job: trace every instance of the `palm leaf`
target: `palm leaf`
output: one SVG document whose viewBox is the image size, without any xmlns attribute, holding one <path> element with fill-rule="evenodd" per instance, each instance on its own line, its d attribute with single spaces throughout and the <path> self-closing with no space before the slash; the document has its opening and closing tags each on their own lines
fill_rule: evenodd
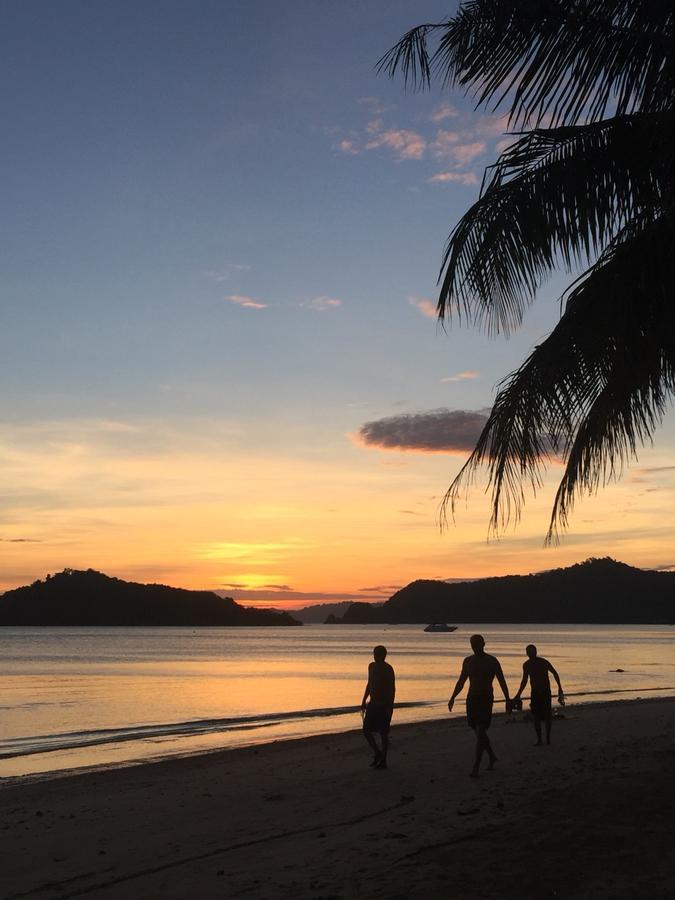
<svg viewBox="0 0 675 900">
<path fill-rule="evenodd" d="M 668 130 L 673 115 L 653 113 L 619 117 L 587 125 L 532 131 L 512 144 L 486 173 L 480 197 L 456 225 L 447 242 L 442 264 L 438 312 L 441 320 L 453 310 L 492 333 L 506 332 L 521 323 L 522 315 L 548 274 L 562 263 L 568 271 L 592 260 L 631 219 L 651 209 L 657 212 L 672 180 L 672 154 L 669 146 L 656 136 Z"/>
<path fill-rule="evenodd" d="M 406 82 L 421 88 L 429 85 L 432 72 L 444 83 L 460 85 L 473 93 L 478 106 L 491 102 L 495 110 L 509 97 L 511 122 L 539 123 L 547 116 L 553 126 L 600 119 L 611 109 L 621 116 L 636 111 L 667 109 L 671 105 L 675 88 L 675 65 L 673 59 L 673 32 L 675 28 L 675 12 L 671 0 L 475 0 L 463 4 L 453 20 L 410 30 L 379 62 L 379 68 L 392 75 L 401 70 Z M 428 47 L 431 35 L 439 38 L 433 52 Z"/>
<path fill-rule="evenodd" d="M 675 234 L 673 211 L 654 222 L 644 221 L 628 225 L 569 295 L 563 316 L 554 331 L 501 386 L 493 409 L 473 453 L 449 488 L 442 505 L 442 517 L 454 511 L 459 498 L 475 478 L 480 467 L 486 463 L 492 496 L 491 532 L 498 532 L 520 516 L 526 482 L 535 490 L 542 484 L 544 467 L 553 453 L 566 463 L 554 506 L 548 539 L 555 540 L 560 528 L 566 525 L 574 500 L 580 492 L 593 493 L 599 486 L 618 476 L 625 464 L 652 435 L 675 391 L 675 311 L 669 287 L 675 278 L 675 260 L 672 251 Z"/>
</svg>

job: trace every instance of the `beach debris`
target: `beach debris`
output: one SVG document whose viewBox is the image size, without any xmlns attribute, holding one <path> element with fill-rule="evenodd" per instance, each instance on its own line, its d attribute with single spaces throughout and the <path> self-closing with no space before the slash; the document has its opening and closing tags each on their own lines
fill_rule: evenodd
<svg viewBox="0 0 675 900">
<path fill-rule="evenodd" d="M 615 673 L 623 673 L 626 671 L 622 668 L 617 668 L 613 670 L 610 670 L 610 672 Z"/>
</svg>

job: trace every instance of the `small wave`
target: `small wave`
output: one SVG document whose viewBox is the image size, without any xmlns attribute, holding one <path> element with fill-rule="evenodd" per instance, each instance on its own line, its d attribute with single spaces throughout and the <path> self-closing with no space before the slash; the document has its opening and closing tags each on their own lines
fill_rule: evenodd
<svg viewBox="0 0 675 900">
<path fill-rule="evenodd" d="M 288 721 L 342 716 L 357 713 L 361 708 L 357 706 L 313 709 L 255 715 L 196 720 L 174 723 L 165 723 L 75 732 L 67 732 L 16 738 L 0 741 L 0 760 L 30 755 L 108 744 L 144 740 L 155 741 L 160 738 L 189 737 L 221 732 L 238 731 L 272 727 Z M 394 704 L 397 709 L 431 706 L 433 702 L 419 701 Z"/>
</svg>

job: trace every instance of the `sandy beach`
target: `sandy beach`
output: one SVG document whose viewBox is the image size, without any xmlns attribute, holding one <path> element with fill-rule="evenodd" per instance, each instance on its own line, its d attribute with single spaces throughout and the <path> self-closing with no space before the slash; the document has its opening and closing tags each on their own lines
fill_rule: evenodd
<svg viewBox="0 0 675 900">
<path fill-rule="evenodd" d="M 446 720 L 393 727 L 389 770 L 376 772 L 368 767 L 369 753 L 358 731 L 129 767 L 0 785 L 2 815 L 0 895 L 4 898 L 231 898 L 506 898 L 663 898 L 675 896 L 675 867 L 672 860 L 672 824 L 675 819 L 675 698 L 568 707 L 565 719 L 554 723 L 553 746 L 534 748 L 532 724 L 496 715 L 490 735 L 499 758 L 495 771 L 469 779 L 474 734 L 461 722 Z"/>
</svg>

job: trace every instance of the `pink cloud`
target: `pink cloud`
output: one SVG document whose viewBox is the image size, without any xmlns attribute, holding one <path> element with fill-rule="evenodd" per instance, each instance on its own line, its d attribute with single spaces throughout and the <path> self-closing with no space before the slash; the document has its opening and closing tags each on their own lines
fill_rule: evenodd
<svg viewBox="0 0 675 900">
<path fill-rule="evenodd" d="M 256 309 L 264 309 L 268 306 L 266 303 L 262 303 L 250 297 L 238 295 L 227 295 L 224 299 L 231 303 L 247 308 Z"/>
<path fill-rule="evenodd" d="M 432 150 L 437 157 L 442 157 L 450 155 L 455 146 L 460 142 L 460 133 L 455 131 L 449 131 L 440 129 L 437 133 L 435 138 L 431 145 Z"/>
<path fill-rule="evenodd" d="M 458 172 L 441 172 L 427 179 L 429 183 L 442 183 L 457 182 L 468 186 L 478 184 L 477 176 L 471 172 L 464 173 Z"/>
<path fill-rule="evenodd" d="M 486 144 L 483 140 L 470 143 L 459 144 L 453 147 L 451 155 L 458 164 L 466 164 L 470 162 L 476 157 L 482 154 L 486 149 Z"/>
<path fill-rule="evenodd" d="M 370 150 L 385 146 L 392 150 L 401 160 L 408 159 L 421 159 L 425 153 L 427 142 L 423 137 L 414 131 L 403 129 L 389 129 L 378 134 L 366 144 L 366 148 Z"/>
<path fill-rule="evenodd" d="M 516 137 L 508 137 L 504 139 L 497 142 L 495 146 L 496 151 L 501 154 L 503 152 L 516 141 Z"/>
<path fill-rule="evenodd" d="M 359 151 L 352 140 L 344 139 L 339 142 L 339 147 L 342 152 L 352 155 L 356 155 Z"/>
<path fill-rule="evenodd" d="M 457 373 L 451 376 L 445 377 L 441 379 L 441 383 L 457 382 L 467 380 L 476 379 L 480 377 L 479 371 L 469 370 Z"/>
<path fill-rule="evenodd" d="M 428 299 L 415 297 L 408 297 L 408 303 L 416 308 L 425 316 L 431 318 L 435 318 L 437 314 L 436 305 L 434 301 Z"/>
<path fill-rule="evenodd" d="M 439 122 L 451 117 L 455 117 L 459 115 L 457 109 L 449 104 L 443 103 L 430 117 L 431 121 L 435 122 Z"/>
</svg>

